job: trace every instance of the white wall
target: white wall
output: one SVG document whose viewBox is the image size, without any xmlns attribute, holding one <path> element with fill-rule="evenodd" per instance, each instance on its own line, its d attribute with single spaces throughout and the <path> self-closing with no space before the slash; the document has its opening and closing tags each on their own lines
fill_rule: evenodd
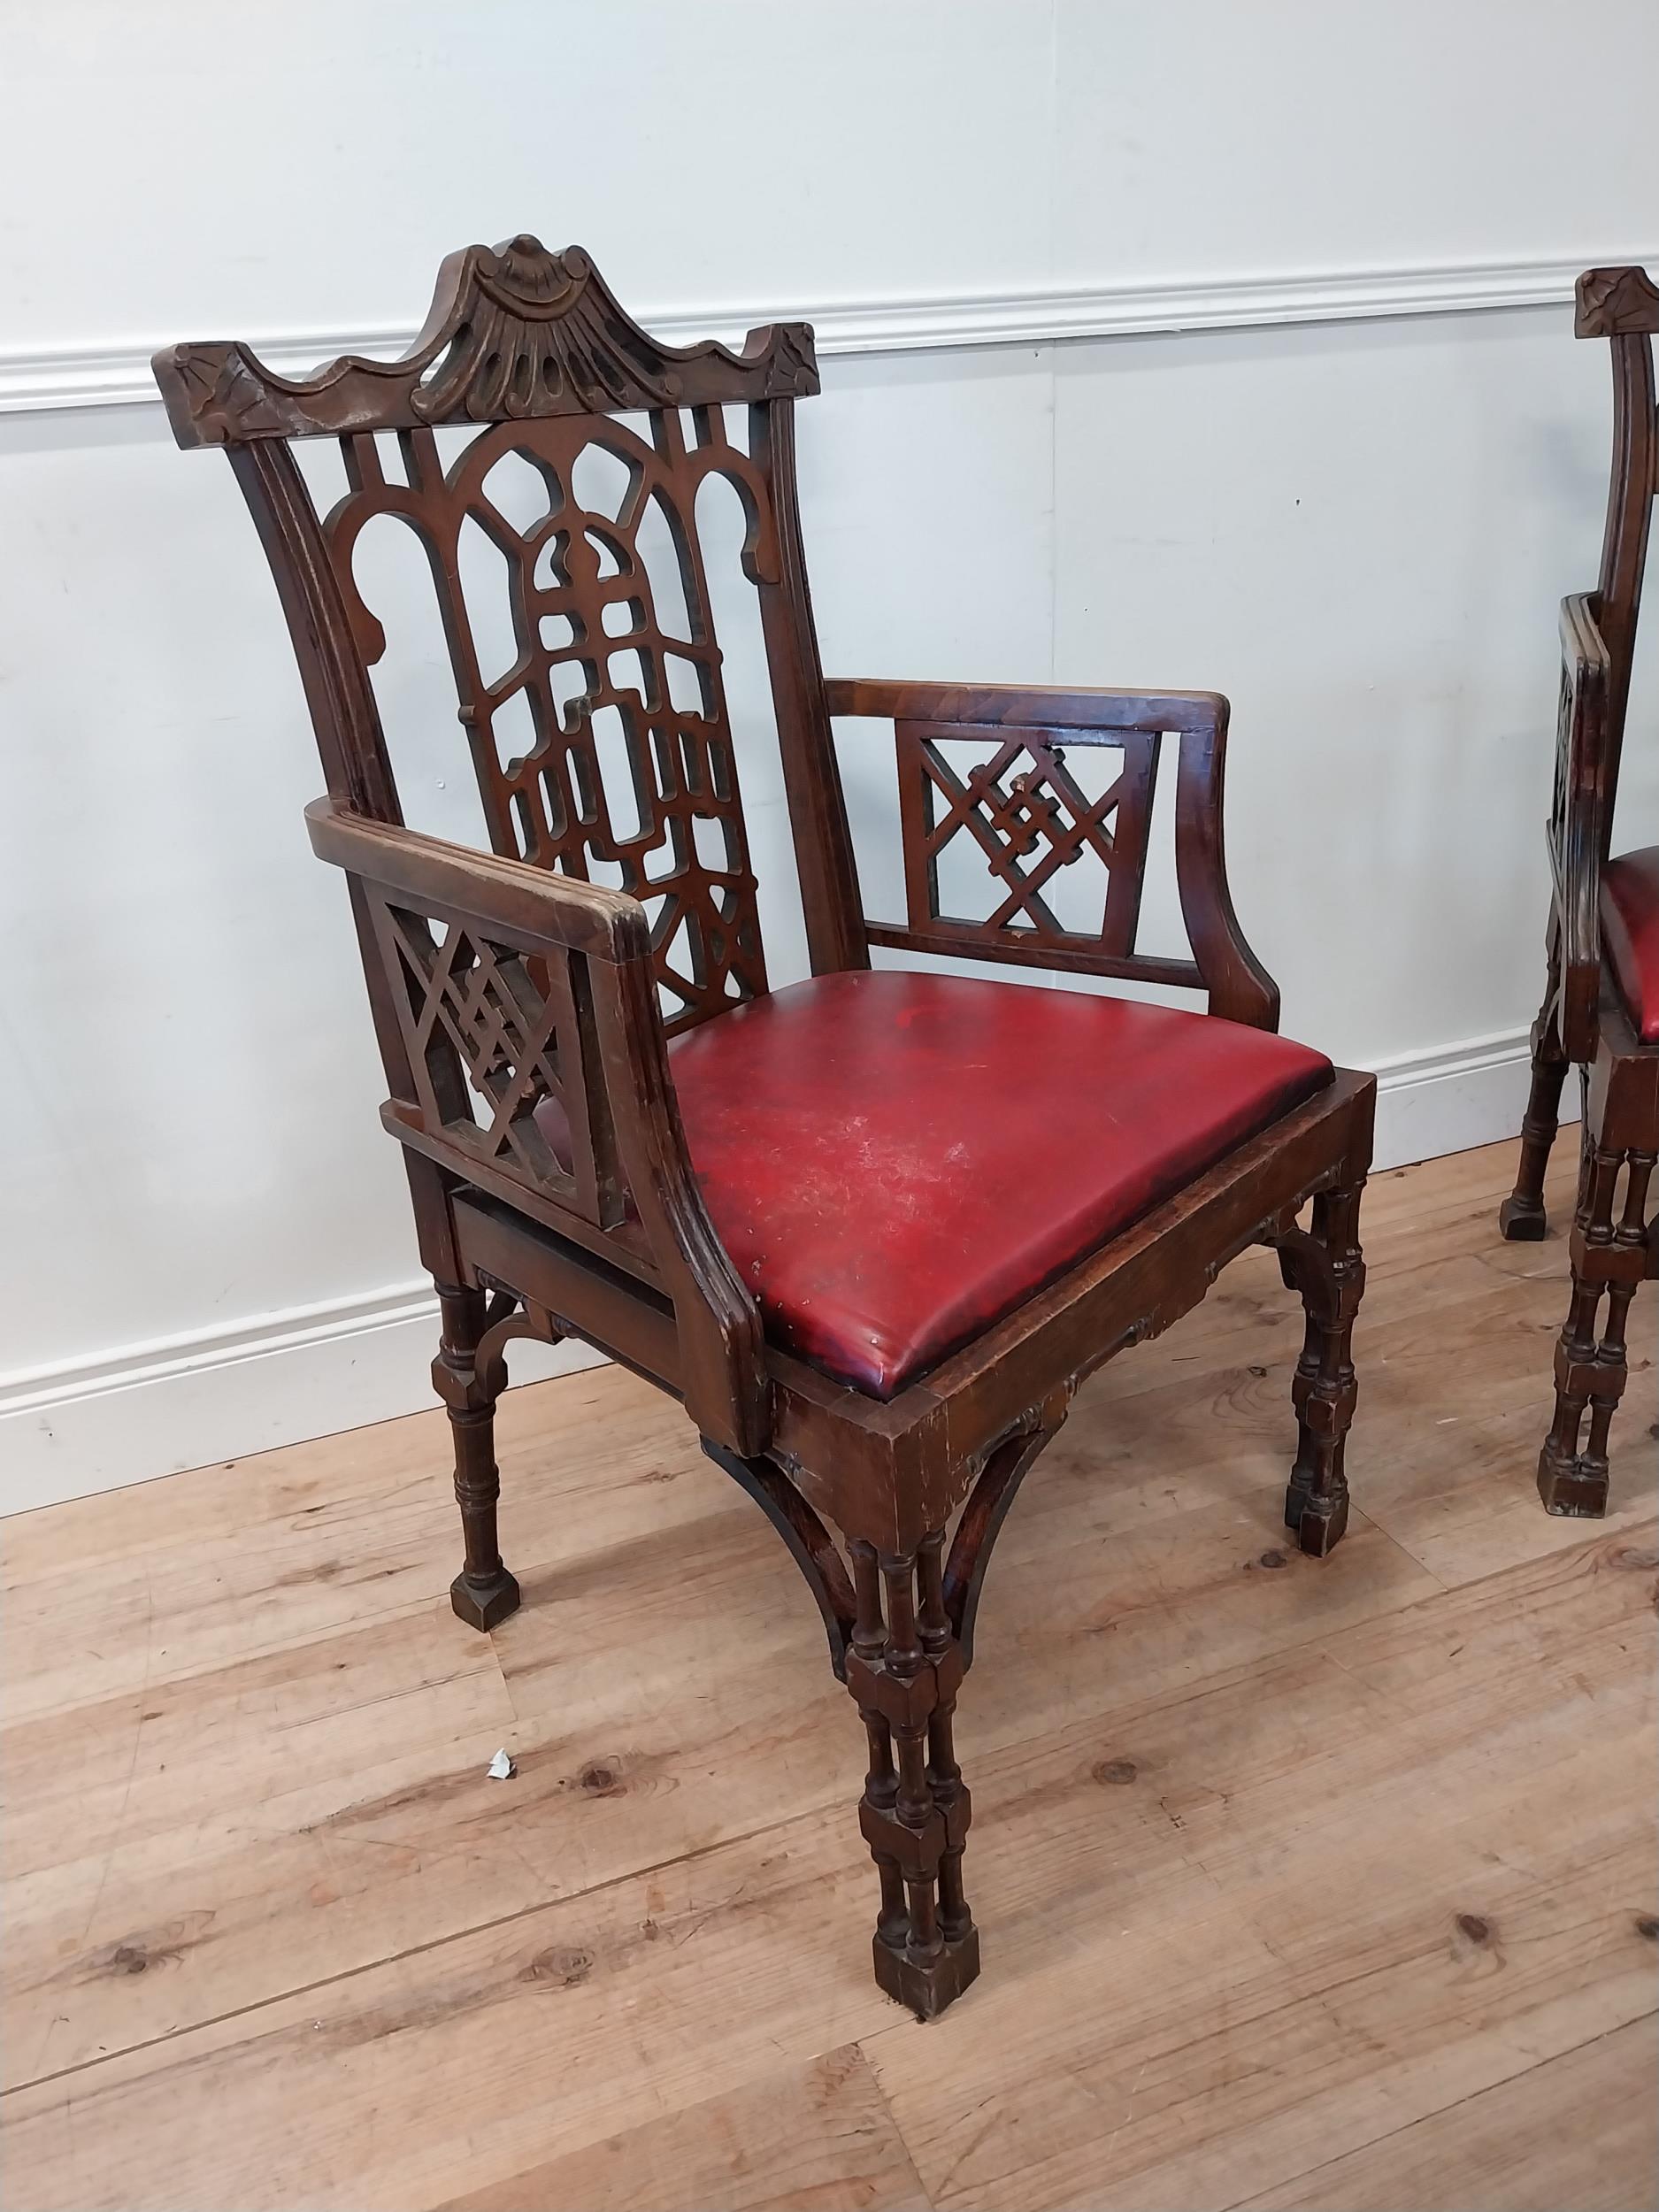
<svg viewBox="0 0 1659 2212">
<path fill-rule="evenodd" d="M 196 0 L 68 0 L 51 9 L 0 9 L 9 109 L 0 161 L 0 1137 L 10 1169 L 0 1305 L 0 1510 L 202 1462 L 424 1403 L 431 1331 L 339 881 L 309 857 L 299 810 L 320 783 L 284 629 L 254 536 L 222 460 L 173 450 L 142 362 L 165 340 L 241 334 L 287 360 L 407 335 L 443 250 L 524 228 L 588 246 L 625 301 L 675 336 L 801 311 L 819 323 L 826 391 L 802 414 L 805 521 L 826 666 L 833 672 L 1210 687 L 1234 701 L 1229 835 L 1240 916 L 1284 988 L 1286 1028 L 1390 1076 L 1384 1141 L 1396 1158 L 1480 1141 L 1514 1125 L 1540 973 L 1557 597 L 1594 580 L 1609 449 L 1606 349 L 1573 342 L 1566 296 L 1579 266 L 1659 255 L 1659 157 L 1646 95 L 1659 71 L 1659 14 L 1643 0 L 1479 0 L 1341 12 L 1305 0 L 1182 0 L 1154 9 L 1072 0 L 672 0 L 657 5 L 289 0 L 280 35 Z M 868 730 L 845 748 L 873 910 L 894 910 L 883 740 Z M 1631 748 L 1624 840 L 1659 837 L 1659 748 Z M 762 872 L 788 865 L 780 809 L 755 823 Z M 730 636 L 740 695 L 755 672 Z"/>
</svg>

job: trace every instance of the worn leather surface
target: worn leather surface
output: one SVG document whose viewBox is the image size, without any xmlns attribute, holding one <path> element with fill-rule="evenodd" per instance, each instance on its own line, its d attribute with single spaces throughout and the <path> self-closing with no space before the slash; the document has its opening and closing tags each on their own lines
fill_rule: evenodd
<svg viewBox="0 0 1659 2212">
<path fill-rule="evenodd" d="M 681 1035 L 671 1062 L 690 1153 L 716 1229 L 760 1304 L 769 1337 L 862 1390 L 883 1400 L 1332 1078 L 1330 1062 L 1294 1042 L 1219 1019 L 1082 993 L 928 974 L 882 972 L 827 975 L 769 995 Z"/>
<path fill-rule="evenodd" d="M 1611 860 L 1601 872 L 1601 918 L 1605 954 L 1642 1043 L 1659 1043 L 1659 845 L 1638 850 Z"/>
</svg>

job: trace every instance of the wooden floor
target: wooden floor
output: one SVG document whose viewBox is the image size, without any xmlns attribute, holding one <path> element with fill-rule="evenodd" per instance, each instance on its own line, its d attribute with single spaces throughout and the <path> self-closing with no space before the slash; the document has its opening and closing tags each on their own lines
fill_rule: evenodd
<svg viewBox="0 0 1659 2212">
<path fill-rule="evenodd" d="M 992 1571 L 957 1735 L 975 1802 L 968 1886 L 984 1932 L 984 1978 L 940 2024 L 918 2026 L 870 1981 L 874 1875 L 856 1829 L 863 1737 L 796 1573 L 755 1508 L 696 1452 L 679 1409 L 618 1371 L 514 1392 L 502 1413 L 505 1530 L 526 1606 L 488 1640 L 449 1613 L 457 1536 L 436 1413 L 20 1517 L 5 1525 L 4 2196 L 9 2212 L 279 2208 L 1637 2208 L 1655 2200 L 1656 1939 L 1653 1786 L 1656 1294 L 1640 1299 L 1609 1520 L 1549 1519 L 1532 1488 L 1564 1280 L 1564 1245 L 1503 1246 L 1493 1225 L 1513 1155 L 1504 1147 L 1381 1178 L 1370 1189 L 1351 1532 L 1325 1563 L 1288 1551 L 1279 1524 L 1297 1323 L 1269 1255 L 1239 1262 L 1197 1315 L 1098 1376 L 1021 1497 Z M 504 1744 L 517 1778 L 485 1778 Z"/>
</svg>

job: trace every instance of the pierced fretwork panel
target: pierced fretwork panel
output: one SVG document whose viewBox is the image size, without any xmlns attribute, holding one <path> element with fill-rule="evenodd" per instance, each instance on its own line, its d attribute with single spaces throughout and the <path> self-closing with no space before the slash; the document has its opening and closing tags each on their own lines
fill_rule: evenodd
<svg viewBox="0 0 1659 2212">
<path fill-rule="evenodd" d="M 764 485 L 747 455 L 730 442 L 719 408 L 696 408 L 687 420 L 673 409 L 652 413 L 649 442 L 621 421 L 575 416 L 511 422 L 480 432 L 445 470 L 432 431 L 398 433 L 403 483 L 393 481 L 373 435 L 342 440 L 352 489 L 327 518 L 328 540 L 365 665 L 383 654 L 386 636 L 353 580 L 353 549 L 367 522 L 388 514 L 409 523 L 427 553 L 488 834 L 497 852 L 633 893 L 647 905 L 667 1029 L 685 1027 L 766 988 L 757 901 L 725 689 L 696 526 L 697 490 L 710 474 L 734 485 L 749 521 L 741 563 L 751 583 L 777 578 L 778 548 Z"/>
<path fill-rule="evenodd" d="M 522 1175 L 603 1230 L 626 1232 L 631 1224 L 608 1118 L 588 1095 L 580 955 L 527 956 L 463 920 L 442 921 L 387 902 L 376 902 L 373 915 L 423 1125 L 485 1165 Z"/>
<path fill-rule="evenodd" d="M 1134 952 L 1159 746 L 1157 733 L 1051 731 L 899 720 L 895 725 L 909 921 L 911 928 L 961 937 L 966 949 L 996 940 L 1031 949 L 1081 951 L 1126 959 Z M 1082 747 L 1117 756 L 1105 775 L 1087 777 L 1066 757 Z"/>
</svg>

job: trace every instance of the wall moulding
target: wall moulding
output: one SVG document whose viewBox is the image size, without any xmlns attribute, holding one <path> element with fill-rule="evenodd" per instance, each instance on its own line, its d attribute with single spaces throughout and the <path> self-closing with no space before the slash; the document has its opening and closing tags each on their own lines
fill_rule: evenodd
<svg viewBox="0 0 1659 2212">
<path fill-rule="evenodd" d="M 1410 267 L 1218 280 L 1185 279 L 1142 284 L 826 303 L 766 302 L 754 308 L 712 305 L 650 310 L 638 319 L 654 335 L 672 343 L 741 332 L 771 319 L 811 320 L 820 356 L 852 356 L 1003 345 L 1040 345 L 1072 340 L 1476 312 L 1571 303 L 1575 279 L 1588 265 L 1659 260 L 1659 249 L 1617 253 L 1599 244 L 1574 260 Z M 158 403 L 149 364 L 154 348 L 178 337 L 237 334 L 206 329 L 158 333 L 152 340 L 37 350 L 0 351 L 0 412 L 70 411 Z M 301 374 L 343 354 L 396 357 L 413 342 L 413 327 L 273 334 L 250 341 L 256 354 L 279 374 Z"/>
</svg>

